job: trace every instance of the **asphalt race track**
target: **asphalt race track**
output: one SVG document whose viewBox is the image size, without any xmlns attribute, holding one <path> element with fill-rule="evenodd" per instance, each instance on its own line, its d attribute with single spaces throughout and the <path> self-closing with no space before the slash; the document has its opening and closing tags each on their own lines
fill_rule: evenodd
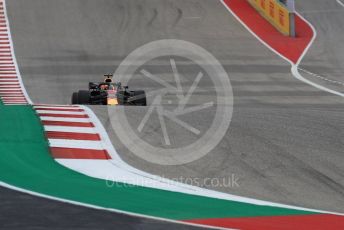
<svg viewBox="0 0 344 230">
<path fill-rule="evenodd" d="M 343 69 L 343 47 L 340 45 L 344 38 L 344 28 L 342 24 L 344 7 L 339 4 L 335 1 L 328 1 L 328 2 L 316 0 L 317 1 L 302 0 L 304 1 L 299 1 L 299 10 L 305 18 L 313 24 L 317 32 L 317 39 L 309 53 L 306 56 L 301 67 L 302 68 L 318 75 L 318 77 L 308 75 L 308 79 L 312 80 L 340 92 L 344 92 L 344 84 L 342 75 Z"/>
<path fill-rule="evenodd" d="M 1 229 L 9 229 L 13 230 L 28 229 L 51 229 L 55 230 L 66 229 L 70 230 L 77 229 L 112 229 L 116 226 L 121 229 L 172 229 L 203 229 L 198 227 L 187 226 L 174 224 L 142 218 L 128 216 L 126 215 L 87 208 L 59 202 L 33 196 L 25 194 L 1 187 L 0 192 L 1 193 L 0 200 L 2 206 L 0 210 L 0 225 Z M 19 217 L 21 221 L 17 221 Z"/>
<path fill-rule="evenodd" d="M 230 127 L 222 141 L 206 156 L 196 161 L 178 166 L 161 166 L 141 159 L 128 150 L 119 140 L 113 129 L 107 108 L 103 106 L 91 106 L 106 128 L 117 151 L 126 162 L 139 169 L 168 178 L 226 178 L 231 175 L 238 177 L 239 186 L 223 187 L 206 185 L 212 189 L 238 195 L 292 205 L 337 212 L 344 212 L 344 161 L 343 157 L 344 99 L 319 90 L 296 79 L 291 75 L 289 64 L 264 46 L 243 27 L 226 9 L 220 1 L 208 0 L 116 0 L 59 0 L 12 0 L 7 2 L 9 19 L 18 62 L 26 89 L 34 103 L 69 104 L 73 92 L 87 87 L 88 81 L 102 81 L 102 74 L 114 72 L 123 59 L 132 51 L 149 42 L 162 39 L 180 39 L 194 43 L 204 48 L 218 59 L 228 74 L 232 84 L 234 99 L 233 115 Z M 306 70 L 337 82 L 343 82 L 343 47 L 336 46 L 344 39 L 344 9 L 334 1 L 302 0 L 297 5 L 298 9 L 316 28 L 318 36 L 300 67 Z M 63 218 L 65 209 L 70 209 L 72 213 L 92 212 L 96 215 L 101 212 L 54 203 L 56 218 Z M 306 78 L 344 93 L 344 86 L 301 72 Z M 163 76 L 170 74 L 169 60 L 160 60 L 159 64 L 147 65 L 147 69 L 158 71 Z M 200 85 L 206 90 L 197 92 L 203 101 L 213 98 L 211 81 L 205 79 Z M 129 107 L 130 121 L 136 124 L 144 116 L 143 108 Z M 148 142 L 154 143 L 160 134 L 155 123 L 144 132 Z M 194 121 L 202 130 L 213 120 L 211 116 L 194 116 Z M 197 68 L 192 65 L 185 64 L 183 74 L 187 80 L 197 73 Z M 148 90 L 153 87 L 146 82 L 134 79 L 131 86 Z M 193 136 L 186 133 L 175 140 L 179 141 L 192 141 Z M 18 193 L 8 195 L 11 202 L 16 205 Z M 31 203 L 50 202 L 29 197 Z M 152 224 L 147 226 L 159 226 L 164 223 Z M 105 218 L 117 215 L 107 213 Z M 185 81 L 187 87 L 193 82 Z M 1 194 L 9 193 L 5 190 L 1 190 Z"/>
</svg>

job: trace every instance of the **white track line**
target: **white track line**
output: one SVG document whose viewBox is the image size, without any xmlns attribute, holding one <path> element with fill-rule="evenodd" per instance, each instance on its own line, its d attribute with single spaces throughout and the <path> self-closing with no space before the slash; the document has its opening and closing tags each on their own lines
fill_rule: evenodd
<svg viewBox="0 0 344 230">
<path fill-rule="evenodd" d="M 35 111 L 39 114 L 58 114 L 73 115 L 87 115 L 83 112 L 75 111 L 67 111 L 51 110 L 37 110 Z"/>
<path fill-rule="evenodd" d="M 303 17 L 303 16 L 296 12 L 297 15 L 303 20 L 312 28 L 313 32 L 313 37 L 311 41 L 308 45 L 304 51 L 296 64 L 294 64 L 290 61 L 288 62 L 290 62 L 292 66 L 291 70 L 294 77 L 314 87 L 327 92 L 343 97 L 344 97 L 344 94 L 342 93 L 328 88 L 313 82 L 305 78 L 300 74 L 298 69 L 301 62 L 306 54 L 307 53 L 314 42 L 317 36 L 317 32 L 312 24 Z"/>
<path fill-rule="evenodd" d="M 8 76 L 2 77 L 0 75 L 1 79 L 0 77 L 1 82 L 6 81 L 18 82 L 19 81 L 15 78 L 5 78 Z"/>
<path fill-rule="evenodd" d="M 43 117 L 45 116 L 39 118 L 42 120 L 49 121 L 58 121 L 75 122 L 89 122 L 91 121 L 87 118 L 72 118 L 56 117 Z"/>
<path fill-rule="evenodd" d="M 344 86 L 344 82 L 342 82 L 330 79 L 327 78 L 311 72 L 307 70 L 303 69 L 299 67 L 298 69 L 301 71 L 306 73 L 310 75 L 318 78 L 325 81 L 335 84 L 339 85 Z"/>
<path fill-rule="evenodd" d="M 72 148 L 90 149 L 99 150 L 103 150 L 105 149 L 103 144 L 102 141 L 88 141 L 78 140 L 60 139 L 53 139 L 49 138 L 50 147 Z"/>
<path fill-rule="evenodd" d="M 344 7 L 344 3 L 340 0 L 336 0 L 337 3 L 343 7 Z"/>
<path fill-rule="evenodd" d="M 44 127 L 45 131 L 51 131 L 68 132 L 86 133 L 94 134 L 97 133 L 93 127 L 75 127 L 57 126 L 53 126 L 45 125 Z"/>
</svg>

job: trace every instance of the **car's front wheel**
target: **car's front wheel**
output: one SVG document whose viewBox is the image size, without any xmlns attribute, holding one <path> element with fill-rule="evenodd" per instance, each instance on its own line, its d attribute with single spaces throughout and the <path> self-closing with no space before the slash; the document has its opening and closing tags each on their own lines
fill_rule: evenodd
<svg viewBox="0 0 344 230">
<path fill-rule="evenodd" d="M 89 91 L 85 90 L 81 90 L 76 94 L 78 95 L 77 98 L 78 104 L 89 104 L 90 102 L 90 95 Z"/>
<path fill-rule="evenodd" d="M 78 94 L 79 93 L 75 92 L 72 94 L 71 103 L 74 104 L 78 104 Z"/>
</svg>

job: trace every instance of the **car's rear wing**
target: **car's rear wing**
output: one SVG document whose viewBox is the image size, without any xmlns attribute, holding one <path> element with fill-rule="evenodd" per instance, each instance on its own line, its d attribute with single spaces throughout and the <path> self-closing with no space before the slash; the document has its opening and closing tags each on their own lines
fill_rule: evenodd
<svg viewBox="0 0 344 230">
<path fill-rule="evenodd" d="M 97 89 L 101 86 L 99 85 L 109 85 L 107 86 L 114 85 L 121 86 L 121 83 L 105 82 L 89 82 L 89 89 Z"/>
</svg>

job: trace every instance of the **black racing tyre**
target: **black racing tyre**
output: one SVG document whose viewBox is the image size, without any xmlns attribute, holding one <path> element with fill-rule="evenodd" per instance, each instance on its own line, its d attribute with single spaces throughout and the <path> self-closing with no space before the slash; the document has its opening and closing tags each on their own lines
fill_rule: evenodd
<svg viewBox="0 0 344 230">
<path fill-rule="evenodd" d="M 72 104 L 78 104 L 78 94 L 79 93 L 75 92 L 72 94 L 72 96 L 71 100 Z"/>
<path fill-rule="evenodd" d="M 90 95 L 89 91 L 85 90 L 80 90 L 78 93 L 78 104 L 89 104 L 90 102 Z"/>
<path fill-rule="evenodd" d="M 132 94 L 130 100 L 133 105 L 142 106 L 146 106 L 147 104 L 146 99 L 146 95 L 144 90 L 138 90 L 136 91 L 132 91 Z"/>
</svg>

